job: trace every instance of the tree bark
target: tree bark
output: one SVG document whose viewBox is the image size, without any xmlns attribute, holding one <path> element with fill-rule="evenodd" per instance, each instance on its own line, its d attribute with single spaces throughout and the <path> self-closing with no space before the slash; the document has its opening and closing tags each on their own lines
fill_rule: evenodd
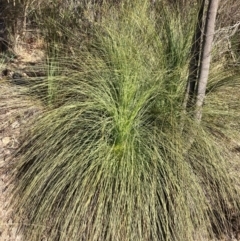
<svg viewBox="0 0 240 241">
<path fill-rule="evenodd" d="M 0 52 L 5 52 L 7 50 L 7 46 L 6 27 L 4 19 L 0 19 Z"/>
<path fill-rule="evenodd" d="M 202 109 L 205 97 L 207 84 L 208 80 L 210 66 L 211 56 L 212 45 L 213 41 L 215 27 L 215 23 L 219 2 L 221 0 L 209 0 L 209 3 L 207 13 L 205 26 L 203 40 L 202 54 L 201 59 L 198 84 L 196 102 L 196 109 L 195 118 L 197 122 L 201 122 L 202 116 Z"/>
<path fill-rule="evenodd" d="M 195 102 L 196 92 L 196 88 L 198 77 L 200 57 L 201 45 L 202 39 L 203 23 L 203 19 L 205 4 L 205 0 L 200 0 L 200 3 L 199 1 L 200 6 L 198 14 L 198 19 L 195 30 L 191 52 L 191 58 L 189 68 L 189 74 L 186 93 L 186 99 L 184 108 L 190 109 L 194 106 Z"/>
</svg>

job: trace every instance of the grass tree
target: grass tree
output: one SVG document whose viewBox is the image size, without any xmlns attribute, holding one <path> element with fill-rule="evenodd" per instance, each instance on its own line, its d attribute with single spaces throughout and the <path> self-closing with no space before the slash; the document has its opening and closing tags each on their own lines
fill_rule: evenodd
<svg viewBox="0 0 240 241">
<path fill-rule="evenodd" d="M 228 206 L 237 207 L 236 191 L 228 174 L 227 151 L 216 139 L 208 125 L 210 114 L 205 117 L 200 126 L 182 111 L 189 65 L 192 39 L 196 22 L 194 8 L 187 8 L 189 14 L 185 14 L 160 1 L 155 3 L 155 13 L 147 0 L 142 2 L 136 0 L 110 8 L 104 7 L 108 14 L 103 15 L 101 23 L 94 28 L 92 42 L 85 47 L 75 50 L 75 55 L 64 59 L 64 65 L 72 64 L 75 68 L 66 75 L 51 76 L 52 91 L 56 90 L 49 106 L 30 129 L 21 147 L 17 153 L 18 162 L 13 163 L 12 179 L 15 186 L 12 201 L 12 206 L 19 217 L 18 222 L 25 240 L 38 241 L 45 237 L 52 241 L 133 241 L 160 241 L 200 240 L 201 233 L 210 238 L 214 232 L 229 227 Z M 49 84 L 47 80 L 35 85 L 31 93 L 36 90 L 43 100 L 49 100 Z M 196 137 L 190 149 L 186 155 L 186 145 L 192 132 Z"/>
</svg>

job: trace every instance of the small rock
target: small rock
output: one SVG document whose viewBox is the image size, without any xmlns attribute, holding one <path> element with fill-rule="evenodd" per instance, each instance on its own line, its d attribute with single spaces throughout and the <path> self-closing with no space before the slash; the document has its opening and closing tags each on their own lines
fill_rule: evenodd
<svg viewBox="0 0 240 241">
<path fill-rule="evenodd" d="M 12 78 L 15 79 L 19 79 L 23 77 L 20 73 L 15 72 L 14 74 L 13 72 Z"/>
<path fill-rule="evenodd" d="M 5 149 L 7 150 L 4 150 L 4 156 L 5 158 L 11 154 L 11 151 L 9 149 Z"/>
<path fill-rule="evenodd" d="M 3 146 L 6 146 L 10 143 L 11 139 L 10 137 L 6 137 L 2 138 L 2 140 Z"/>
<path fill-rule="evenodd" d="M 5 163 L 2 155 L 0 155 L 0 169 L 4 167 Z"/>
<path fill-rule="evenodd" d="M 21 124 L 17 121 L 16 121 L 12 123 L 11 126 L 14 130 L 15 129 L 19 127 L 20 125 Z"/>
<path fill-rule="evenodd" d="M 12 71 L 8 69 L 4 69 L 1 74 L 3 76 L 8 76 L 11 72 Z"/>
</svg>

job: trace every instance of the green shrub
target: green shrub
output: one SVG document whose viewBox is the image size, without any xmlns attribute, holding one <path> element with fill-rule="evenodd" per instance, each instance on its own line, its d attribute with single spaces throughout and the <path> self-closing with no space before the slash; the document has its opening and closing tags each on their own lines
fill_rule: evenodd
<svg viewBox="0 0 240 241">
<path fill-rule="evenodd" d="M 235 191 L 227 171 L 227 164 L 220 145 L 206 126 L 205 119 L 202 125 L 198 125 L 186 115 L 182 108 L 188 71 L 188 66 L 194 23 L 194 14 L 189 14 L 189 20 L 181 21 L 180 13 L 161 6 L 159 12 L 153 13 L 147 2 L 132 1 L 131 5 L 127 4 L 111 10 L 96 30 L 91 46 L 78 52 L 78 56 L 68 58 L 75 63 L 76 70 L 60 77 L 57 82 L 58 90 L 53 100 L 53 105 L 37 120 L 18 153 L 20 157 L 13 172 L 13 179 L 15 183 L 15 193 L 12 199 L 12 205 L 20 218 L 19 223 L 25 240 L 40 240 L 45 234 L 50 241 L 77 240 L 99 241 L 115 240 L 119 241 L 148 240 L 199 240 L 198 233 L 209 236 L 214 232 L 227 227 L 229 205 L 235 205 Z M 44 82 L 36 86 L 40 90 L 48 89 L 48 83 Z M 193 133 L 196 139 L 188 149 L 188 140 Z"/>
</svg>

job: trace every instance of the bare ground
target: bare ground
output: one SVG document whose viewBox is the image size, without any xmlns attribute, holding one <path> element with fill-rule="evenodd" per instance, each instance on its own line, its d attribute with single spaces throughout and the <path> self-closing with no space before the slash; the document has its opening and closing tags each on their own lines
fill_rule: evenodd
<svg viewBox="0 0 240 241">
<path fill-rule="evenodd" d="M 7 208 L 8 204 L 8 196 L 11 189 L 8 183 L 8 174 L 5 169 L 10 161 L 12 160 L 14 152 L 19 146 L 19 138 L 22 132 L 22 128 L 26 127 L 28 123 L 30 123 L 31 118 L 40 113 L 41 108 L 34 103 L 28 98 L 22 94 L 23 90 L 23 87 L 14 86 L 6 82 L 0 82 L 0 89 L 0 241 L 20 241 L 21 239 L 20 234 L 17 234 L 17 226 L 14 222 L 14 215 L 12 211 Z"/>
</svg>

